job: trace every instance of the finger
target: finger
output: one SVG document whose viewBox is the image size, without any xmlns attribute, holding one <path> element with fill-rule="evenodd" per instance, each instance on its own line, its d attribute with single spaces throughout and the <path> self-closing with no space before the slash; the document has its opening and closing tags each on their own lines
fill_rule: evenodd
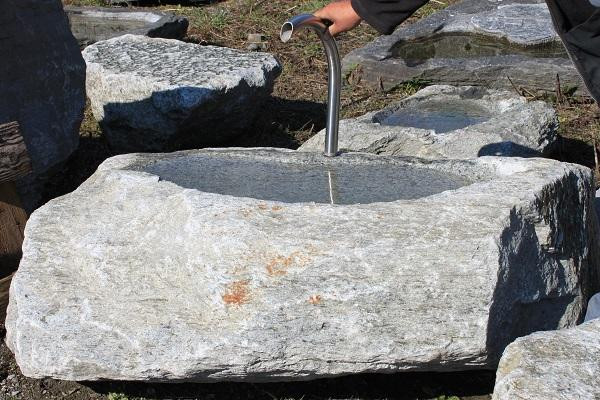
<svg viewBox="0 0 600 400">
<path fill-rule="evenodd" d="M 337 23 L 335 23 L 329 26 L 329 33 L 333 36 L 335 36 L 341 33 L 342 29 L 340 29 L 340 25 Z"/>
</svg>

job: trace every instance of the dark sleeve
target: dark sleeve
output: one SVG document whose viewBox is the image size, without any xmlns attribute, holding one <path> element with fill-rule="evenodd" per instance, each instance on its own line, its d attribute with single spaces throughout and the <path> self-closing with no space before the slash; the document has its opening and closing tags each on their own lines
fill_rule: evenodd
<svg viewBox="0 0 600 400">
<path fill-rule="evenodd" d="M 600 7 L 594 7 L 589 0 L 546 0 L 557 31 L 563 41 L 565 47 L 591 95 L 600 105 Z"/>
<path fill-rule="evenodd" d="M 381 34 L 390 34 L 401 23 L 409 17 L 421 7 L 426 4 L 429 0 L 351 0 L 351 4 L 356 13 L 366 22 Z"/>
</svg>

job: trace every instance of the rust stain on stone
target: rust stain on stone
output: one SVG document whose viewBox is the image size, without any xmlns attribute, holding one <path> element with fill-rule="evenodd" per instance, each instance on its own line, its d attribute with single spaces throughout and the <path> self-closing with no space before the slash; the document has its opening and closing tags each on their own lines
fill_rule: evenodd
<svg viewBox="0 0 600 400">
<path fill-rule="evenodd" d="M 322 299 L 323 298 L 319 295 L 313 295 L 309 297 L 309 303 L 314 304 L 312 305 L 317 305 L 321 303 Z"/>
<path fill-rule="evenodd" d="M 302 266 L 306 264 L 309 260 L 309 258 L 303 255 L 299 251 L 295 251 L 288 256 L 287 257 L 279 255 L 273 258 L 267 263 L 266 267 L 267 273 L 271 276 L 278 276 L 286 274 L 288 269 L 295 264 Z"/>
<path fill-rule="evenodd" d="M 225 293 L 222 297 L 223 301 L 227 304 L 234 305 L 240 305 L 244 304 L 248 302 L 250 297 L 249 288 L 248 290 L 249 280 L 242 280 L 230 283 L 227 288 Z"/>
<path fill-rule="evenodd" d="M 272 209 L 272 211 L 276 211 L 274 212 L 281 211 L 283 208 L 280 206 L 273 206 Z"/>
</svg>

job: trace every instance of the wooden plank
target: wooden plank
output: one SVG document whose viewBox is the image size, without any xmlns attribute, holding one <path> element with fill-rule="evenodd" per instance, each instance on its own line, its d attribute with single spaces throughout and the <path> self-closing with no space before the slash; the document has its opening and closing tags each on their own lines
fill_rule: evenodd
<svg viewBox="0 0 600 400">
<path fill-rule="evenodd" d="M 5 182 L 0 184 L 0 323 L 4 323 L 6 305 L 8 304 L 8 288 L 10 284 L 10 278 L 17 269 L 22 255 L 22 244 L 24 236 L 24 230 L 27 219 L 27 214 L 23 209 L 16 191 L 15 182 Z"/>
<path fill-rule="evenodd" d="M 3 325 L 6 318 L 6 310 L 8 305 L 9 295 L 9 290 L 12 278 L 14 275 L 14 273 L 4 278 L 0 279 L 0 325 Z"/>
<path fill-rule="evenodd" d="M 13 181 L 31 172 L 31 163 L 24 140 L 17 122 L 8 122 L 10 123 L 0 124 L 0 182 Z"/>
</svg>

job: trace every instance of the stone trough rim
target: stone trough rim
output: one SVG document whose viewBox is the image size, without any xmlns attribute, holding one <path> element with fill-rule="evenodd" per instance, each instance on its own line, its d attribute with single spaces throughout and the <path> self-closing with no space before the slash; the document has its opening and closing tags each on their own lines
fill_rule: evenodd
<svg viewBox="0 0 600 400">
<path fill-rule="evenodd" d="M 321 208 L 344 208 L 365 209 L 386 206 L 393 208 L 422 201 L 435 201 L 440 197 L 451 199 L 471 190 L 475 186 L 487 185 L 515 174 L 530 173 L 529 168 L 524 168 L 518 165 L 519 160 L 548 160 L 542 157 L 519 157 L 485 156 L 468 159 L 434 159 L 397 155 L 378 155 L 366 152 L 344 151 L 335 157 L 331 158 L 315 152 L 305 152 L 289 149 L 273 147 L 228 147 L 226 148 L 205 148 L 163 153 L 132 153 L 113 156 L 102 163 L 95 172 L 109 174 L 116 172 L 131 174 L 154 179 L 160 184 L 173 185 L 179 190 L 192 192 L 204 196 L 224 197 L 230 199 L 240 199 L 245 203 L 261 203 L 299 207 L 309 205 Z M 419 169 L 428 169 L 441 172 L 447 172 L 467 181 L 465 185 L 452 189 L 413 199 L 399 199 L 391 201 L 378 201 L 366 203 L 336 204 L 313 202 L 290 202 L 262 199 L 256 197 L 232 195 L 185 187 L 150 172 L 135 169 L 135 165 L 144 168 L 161 161 L 170 161 L 195 155 L 211 155 L 239 157 L 241 159 L 256 160 L 255 156 L 256 152 L 263 152 L 260 161 L 287 164 L 300 164 L 296 161 L 282 161 L 276 156 L 287 155 L 301 159 L 311 158 L 325 160 L 323 164 L 340 162 L 350 165 L 369 165 L 373 161 L 381 165 L 399 165 L 414 166 Z M 457 172 L 452 166 L 465 166 L 464 170 Z M 361 159 L 359 164 L 352 163 L 352 158 Z M 579 164 L 561 163 L 567 166 L 573 165 L 580 168 Z M 306 165 L 320 165 L 311 160 Z M 516 170 L 510 170 L 511 166 L 517 166 Z M 468 175 L 470 169 L 475 175 Z"/>
</svg>

